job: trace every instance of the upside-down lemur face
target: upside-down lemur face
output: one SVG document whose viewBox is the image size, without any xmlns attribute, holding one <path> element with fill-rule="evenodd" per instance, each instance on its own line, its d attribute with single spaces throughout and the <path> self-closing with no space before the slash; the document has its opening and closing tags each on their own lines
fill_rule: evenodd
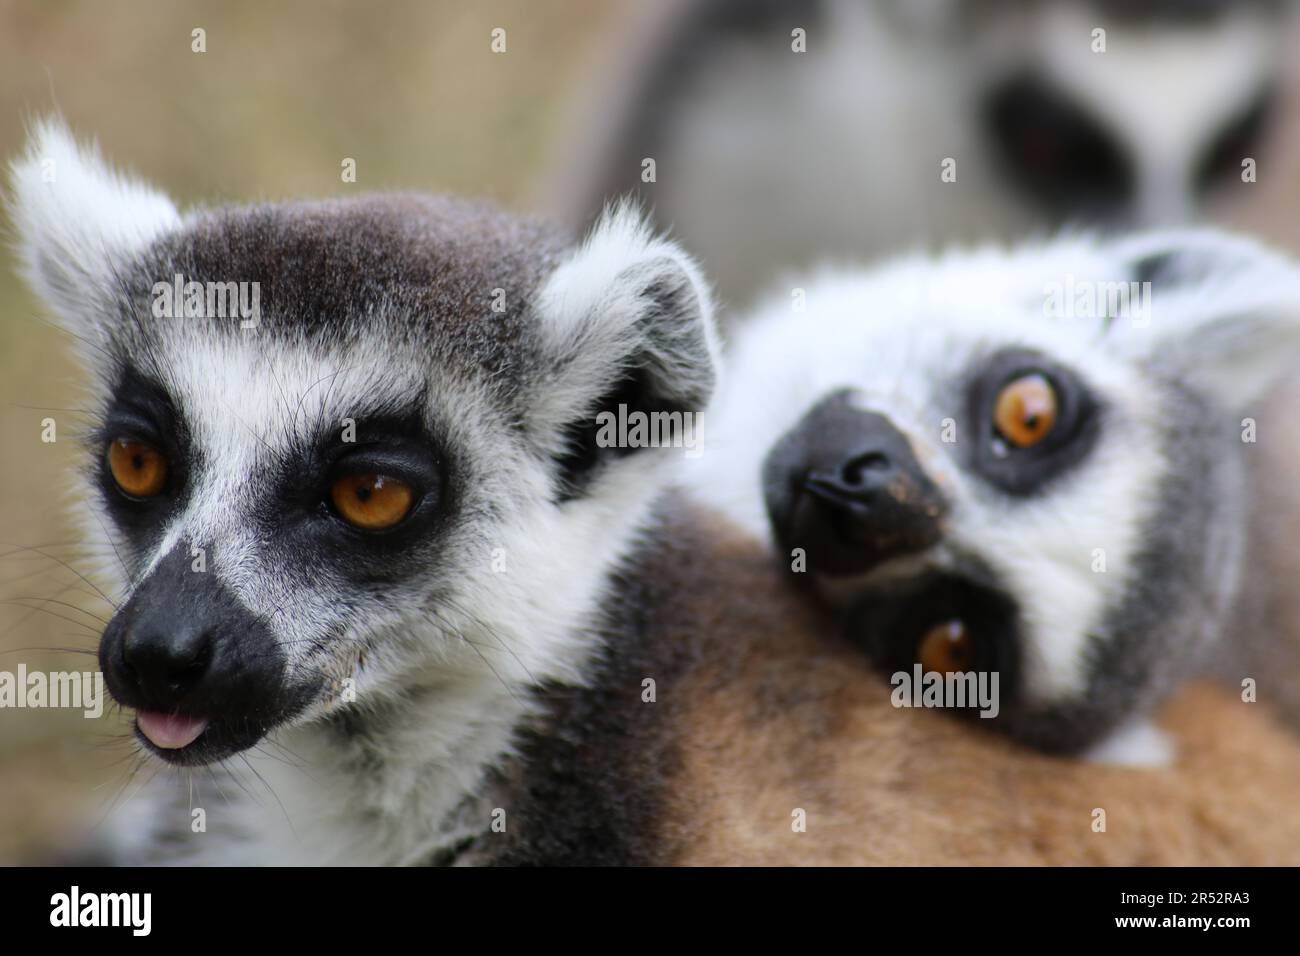
<svg viewBox="0 0 1300 956">
<path fill-rule="evenodd" d="M 1247 463 L 1255 398 L 1294 360 L 1300 337 L 1300 288 L 1293 265 L 1243 239 L 1189 231 L 1106 242 L 1074 237 L 1009 253 L 993 250 L 903 261 L 869 272 L 827 272 L 768 300 L 738 336 L 727 383 L 710 422 L 710 447 L 692 480 L 714 501 L 756 530 L 769 527 L 782 559 L 842 608 L 845 631 L 889 671 L 998 672 L 1001 726 L 1028 742 L 1058 751 L 1080 748 L 1152 704 L 1212 637 L 1231 635 L 1230 609 L 1240 568 Z"/>
<path fill-rule="evenodd" d="M 113 698 L 136 711 L 137 734 L 146 747 L 174 764 L 209 763 L 254 745 L 272 729 L 425 693 L 445 696 L 458 724 L 436 730 L 449 738 L 496 719 L 524 685 L 573 676 L 582 664 L 603 579 L 623 555 L 680 449 L 601 447 L 593 438 L 596 411 L 613 403 L 695 412 L 711 393 L 715 349 L 707 292 L 692 262 L 676 247 L 649 236 L 632 210 L 612 212 L 583 246 L 573 248 L 539 225 L 461 201 L 405 196 L 227 208 L 181 216 L 166 197 L 115 174 L 58 125 L 46 123 L 14 170 L 11 203 L 29 276 L 79 344 L 90 373 L 94 421 L 88 440 L 84 522 L 121 594 L 98 653 Z M 212 284 L 227 284 L 243 306 L 213 315 Z"/>
</svg>

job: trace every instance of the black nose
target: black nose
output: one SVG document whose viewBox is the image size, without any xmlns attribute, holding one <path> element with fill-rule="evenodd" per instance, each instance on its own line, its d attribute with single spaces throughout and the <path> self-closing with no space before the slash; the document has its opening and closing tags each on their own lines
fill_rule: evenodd
<svg viewBox="0 0 1300 956">
<path fill-rule="evenodd" d="M 101 638 L 99 656 L 106 684 L 115 700 L 130 708 L 199 717 L 219 714 L 239 720 L 251 720 L 277 704 L 285 667 L 284 655 L 266 624 L 248 610 L 211 570 L 194 571 L 188 545 L 181 544 L 161 560 L 112 619 Z"/>
<path fill-rule="evenodd" d="M 213 658 L 214 634 L 208 627 L 193 621 L 179 621 L 163 622 L 152 616 L 148 620 L 128 629 L 122 643 L 122 662 L 125 672 L 148 697 L 159 700 L 171 699 L 176 706 L 200 683 L 208 672 Z"/>
<path fill-rule="evenodd" d="M 885 416 L 856 407 L 845 390 L 823 399 L 777 442 L 764 461 L 763 483 L 767 509 L 778 542 L 786 554 L 799 547 L 806 553 L 808 570 L 834 576 L 863 573 L 891 558 L 923 550 L 941 540 L 948 504 L 942 493 L 922 468 L 905 436 Z"/>
</svg>

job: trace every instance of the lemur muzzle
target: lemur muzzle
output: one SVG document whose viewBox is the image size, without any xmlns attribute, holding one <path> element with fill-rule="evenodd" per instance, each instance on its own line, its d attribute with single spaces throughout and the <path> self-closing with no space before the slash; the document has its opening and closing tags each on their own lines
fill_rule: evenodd
<svg viewBox="0 0 1300 956">
<path fill-rule="evenodd" d="M 847 389 L 825 397 L 776 443 L 763 463 L 763 485 L 766 507 L 778 542 L 787 553 L 799 547 L 806 553 L 808 571 L 838 576 L 864 573 L 886 560 L 927 549 L 940 539 L 948 502 L 921 466 L 905 436 L 883 415 L 857 407 Z"/>
<path fill-rule="evenodd" d="M 109 623 L 101 639 L 99 657 L 109 691 L 121 705 L 135 709 L 138 731 L 162 756 L 174 762 L 199 762 L 205 757 L 223 756 L 254 743 L 276 720 L 288 697 L 282 686 L 284 654 L 263 622 L 246 609 L 212 572 L 196 572 L 191 566 L 189 546 L 183 543 L 163 558 Z"/>
</svg>

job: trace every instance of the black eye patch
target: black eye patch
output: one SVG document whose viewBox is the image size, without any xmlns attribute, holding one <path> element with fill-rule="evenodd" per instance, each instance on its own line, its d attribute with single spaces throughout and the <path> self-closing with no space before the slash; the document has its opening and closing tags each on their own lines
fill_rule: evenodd
<svg viewBox="0 0 1300 956">
<path fill-rule="evenodd" d="M 440 465 L 446 457 L 439 439 L 429 433 L 419 411 L 365 414 L 321 421 L 314 429 L 312 438 L 284 454 L 278 466 L 278 482 L 285 498 L 301 498 L 308 502 L 318 497 L 333 476 L 344 471 L 356 473 L 365 466 L 380 472 L 386 468 L 396 476 L 426 485 L 440 480 Z"/>
<path fill-rule="evenodd" d="M 1130 205 L 1136 188 L 1133 167 L 1108 132 L 1092 117 L 1041 78 L 1030 73 L 1018 73 L 992 89 L 983 102 L 982 119 L 993 150 L 1009 182 L 1028 193 L 1055 218 L 1108 218 Z"/>
<path fill-rule="evenodd" d="M 1196 166 L 1194 177 L 1195 188 L 1198 194 L 1206 192 L 1218 185 L 1226 185 L 1234 181 L 1240 182 L 1241 162 L 1248 157 L 1255 157 L 1276 112 L 1276 91 L 1270 88 L 1259 92 L 1242 112 L 1228 121 L 1208 145 Z"/>
<path fill-rule="evenodd" d="M 312 441 L 281 459 L 255 503 L 252 517 L 267 533 L 273 549 L 293 564 L 303 561 L 359 584 L 394 583 L 415 574 L 430 573 L 440 562 L 431 556 L 456 511 L 463 480 L 453 455 L 447 453 L 447 443 L 429 431 L 419 413 L 385 414 L 323 423 Z M 331 504 L 333 485 L 348 476 L 386 476 L 411 489 L 410 511 L 394 528 L 376 534 L 348 524 Z"/>
<path fill-rule="evenodd" d="M 1005 710 L 1014 704 L 1017 695 L 1020 666 L 1018 611 L 1015 603 L 996 586 L 983 580 L 989 576 L 981 570 L 978 575 L 950 574 L 926 574 L 900 591 L 887 594 L 864 596 L 845 612 L 842 631 L 847 640 L 866 653 L 875 666 L 887 674 L 911 673 L 918 662 L 918 645 L 928 631 L 944 622 L 959 621 L 970 634 L 972 653 L 968 671 L 999 674 L 1000 706 Z"/>
<path fill-rule="evenodd" d="M 111 519 L 121 529 L 135 553 L 144 553 L 160 537 L 167 518 L 183 505 L 192 468 L 193 447 L 189 431 L 175 404 L 160 384 L 129 369 L 120 378 L 102 419 L 91 432 L 91 472 Z M 135 500 L 123 494 L 111 475 L 105 451 L 110 443 L 121 439 L 139 440 L 158 451 L 166 459 L 168 476 L 162 492 L 146 499 Z"/>
<path fill-rule="evenodd" d="M 96 430 L 96 437 L 108 438 L 121 433 L 114 430 L 123 428 L 134 429 L 132 433 L 160 447 L 166 443 L 186 443 L 189 437 L 184 422 L 171 398 L 161 385 L 131 369 L 122 375 L 107 406 L 103 420 Z"/>
<path fill-rule="evenodd" d="M 444 450 L 445 444 L 427 430 L 420 414 L 414 413 L 401 415 L 383 414 L 323 423 L 311 441 L 287 454 L 279 464 L 277 481 L 283 498 L 310 509 L 327 491 L 332 481 L 341 475 L 371 473 L 390 475 L 437 499 L 442 496 L 449 466 L 449 457 Z"/>
<path fill-rule="evenodd" d="M 1042 354 L 1028 350 L 1010 350 L 999 353 L 983 365 L 967 386 L 970 441 L 966 442 L 967 462 L 974 472 L 998 489 L 1015 496 L 1032 496 L 1084 459 L 1092 449 L 1099 433 L 1102 408 L 1091 390 L 1077 374 Z M 1055 417 L 1049 432 L 1029 447 L 1017 447 L 998 427 L 999 401 L 1008 385 L 1027 377 L 1038 377 L 1049 384 L 1055 398 Z"/>
</svg>

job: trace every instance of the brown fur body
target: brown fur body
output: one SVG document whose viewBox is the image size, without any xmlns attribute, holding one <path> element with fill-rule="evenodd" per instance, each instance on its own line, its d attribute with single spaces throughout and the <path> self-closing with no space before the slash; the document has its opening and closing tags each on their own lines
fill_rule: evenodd
<svg viewBox="0 0 1300 956">
<path fill-rule="evenodd" d="M 626 633 L 615 634 L 593 688 L 559 700 L 555 723 L 525 745 L 525 791 L 516 805 L 520 830 L 504 862 L 807 865 L 1017 865 L 1022 864 L 1243 865 L 1300 863 L 1300 742 L 1264 709 L 1208 684 L 1187 687 L 1162 712 L 1160 722 L 1176 741 L 1178 759 L 1168 769 L 1126 768 L 1040 755 L 950 714 L 892 707 L 889 685 L 788 582 L 761 547 L 708 516 L 688 511 L 670 520 L 631 570 L 629 604 L 644 608 Z M 656 681 L 656 702 L 642 701 L 643 679 Z M 796 808 L 806 813 L 806 833 L 791 827 Z M 1105 810 L 1106 832 L 1094 832 L 1095 809 Z"/>
</svg>

